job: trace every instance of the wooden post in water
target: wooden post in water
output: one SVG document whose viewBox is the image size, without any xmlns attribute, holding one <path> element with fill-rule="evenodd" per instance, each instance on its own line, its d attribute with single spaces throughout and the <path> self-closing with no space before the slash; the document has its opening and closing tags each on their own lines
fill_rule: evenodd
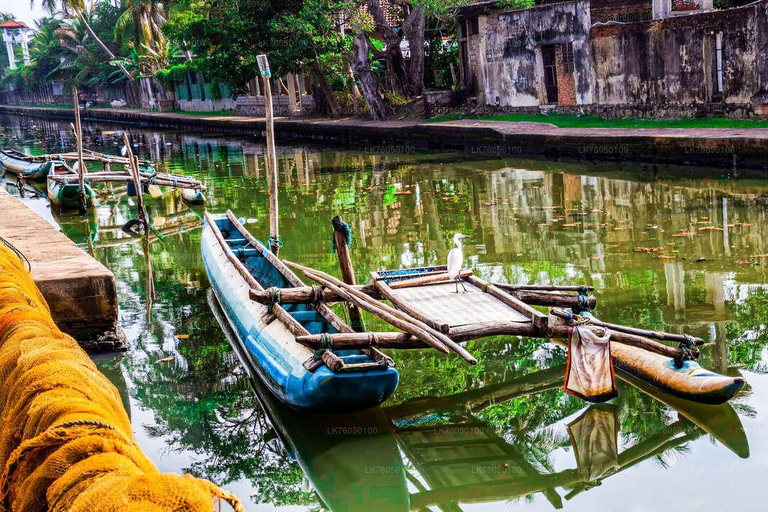
<svg viewBox="0 0 768 512">
<path fill-rule="evenodd" d="M 266 133 L 267 176 L 269 188 L 269 198 L 270 210 L 269 214 L 270 222 L 270 231 L 269 248 L 272 253 L 277 255 L 280 247 L 279 230 L 278 203 L 278 179 L 275 144 L 274 139 L 274 126 L 272 97 L 270 81 L 271 75 L 268 60 L 266 55 L 258 55 L 257 60 L 263 80 L 263 91 L 265 99 Z"/>
<path fill-rule="evenodd" d="M 143 232 L 148 232 L 149 229 L 148 218 L 143 199 L 143 194 L 138 157 L 134 157 L 132 150 L 127 134 L 123 132 L 123 140 L 126 150 L 126 156 L 128 159 L 128 170 L 134 184 L 136 190 L 137 204 L 137 216 L 138 220 L 142 225 Z"/>
<path fill-rule="evenodd" d="M 84 166 L 83 155 L 82 130 L 80 118 L 80 109 L 79 104 L 78 91 L 76 87 L 73 87 L 73 95 L 75 114 L 75 121 L 73 129 L 76 140 L 77 158 L 77 168 L 79 191 L 80 210 L 81 215 L 85 213 L 86 206 L 86 196 L 84 180 L 84 174 L 86 171 Z"/>
<path fill-rule="evenodd" d="M 340 215 L 335 215 L 332 220 L 335 251 L 337 255 L 342 278 L 345 283 L 351 285 L 356 285 L 356 278 L 349 249 L 348 241 L 348 236 L 351 237 L 351 231 L 349 231 L 349 226 L 344 223 Z M 364 332 L 365 328 L 358 308 L 355 304 L 349 303 L 348 308 L 350 319 L 350 325 L 355 332 Z"/>
</svg>

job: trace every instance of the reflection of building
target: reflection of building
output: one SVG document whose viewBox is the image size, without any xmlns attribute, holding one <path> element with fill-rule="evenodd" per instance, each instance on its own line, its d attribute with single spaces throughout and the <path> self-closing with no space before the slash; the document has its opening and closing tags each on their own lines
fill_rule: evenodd
<svg viewBox="0 0 768 512">
<path fill-rule="evenodd" d="M 25 66 L 30 63 L 29 43 L 33 37 L 33 31 L 21 22 L 10 20 L 0 24 L 3 32 L 3 41 L 5 42 L 8 55 L 9 63 L 11 69 L 16 69 L 16 61 L 14 45 L 20 45 L 22 50 L 22 55 Z"/>
<path fill-rule="evenodd" d="M 461 79 L 466 88 L 477 93 L 478 103 L 503 110 L 576 107 L 605 114 L 689 115 L 696 112 L 732 114 L 738 116 L 768 113 L 768 52 L 761 50 L 768 42 L 768 2 L 760 1 L 741 7 L 724 10 L 712 10 L 712 0 L 573 0 L 540 5 L 524 10 L 509 10 L 492 1 L 470 4 L 458 9 Z"/>
</svg>

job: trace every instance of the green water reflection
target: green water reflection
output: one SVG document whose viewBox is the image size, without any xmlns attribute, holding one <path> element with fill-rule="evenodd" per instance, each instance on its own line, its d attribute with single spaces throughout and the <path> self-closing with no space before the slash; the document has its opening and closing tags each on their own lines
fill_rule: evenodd
<svg viewBox="0 0 768 512">
<path fill-rule="evenodd" d="M 599 316 L 605 320 L 698 335 L 708 341 L 700 362 L 722 373 L 743 373 L 751 385 L 727 407 L 697 406 L 660 394 L 636 382 L 620 381 L 620 397 L 608 406 L 590 407 L 560 391 L 565 352 L 541 340 L 497 337 L 469 343 L 480 364 L 471 368 L 459 359 L 425 351 L 394 353 L 403 377 L 398 391 L 383 407 L 355 417 L 323 418 L 298 413 L 263 395 L 239 361 L 211 309 L 199 248 L 202 211 L 187 208 L 174 193 L 147 202 L 156 230 L 148 239 L 131 239 L 118 228 L 132 216 L 133 201 L 120 186 L 102 192 L 96 214 L 86 217 L 54 215 L 29 191 L 25 200 L 116 273 L 120 298 L 121 324 L 133 346 L 127 355 L 100 361 L 128 402 L 139 442 L 163 470 L 189 472 L 217 481 L 246 500 L 248 510 L 294 509 L 370 510 L 591 509 L 617 510 L 631 503 L 636 510 L 724 508 L 738 503 L 739 510 L 761 510 L 768 442 L 763 412 L 768 406 L 768 380 L 765 376 L 768 316 L 766 214 L 768 184 L 696 178 L 661 179 L 677 170 L 622 169 L 553 162 L 471 159 L 453 154 L 368 154 L 308 147 L 279 148 L 282 256 L 336 273 L 336 261 L 330 249 L 330 217 L 340 212 L 354 229 L 353 258 L 360 281 L 372 270 L 442 263 L 454 232 L 469 233 L 468 264 L 483 277 L 516 283 L 592 284 L 597 290 Z M 166 170 L 194 175 L 206 182 L 209 211 L 233 210 L 259 239 L 267 235 L 267 202 L 263 148 L 257 141 L 129 129 L 137 151 Z M 4 117 L 0 144 L 38 153 L 71 148 L 65 123 Z M 88 125 L 85 146 L 111 152 L 118 151 L 120 134 L 110 125 Z M 369 327 L 384 328 L 373 319 L 365 318 Z"/>
</svg>

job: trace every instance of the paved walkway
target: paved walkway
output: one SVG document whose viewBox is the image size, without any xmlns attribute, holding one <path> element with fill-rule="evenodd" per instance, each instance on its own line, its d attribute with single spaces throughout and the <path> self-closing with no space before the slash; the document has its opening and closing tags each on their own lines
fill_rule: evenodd
<svg viewBox="0 0 768 512">
<path fill-rule="evenodd" d="M 768 139 L 768 128 L 562 128 L 548 123 L 489 121 L 468 119 L 442 122 L 404 121 L 374 121 L 354 119 L 306 118 L 275 117 L 275 121 L 281 124 L 292 123 L 303 125 L 338 127 L 356 127 L 394 129 L 413 128 L 419 126 L 444 126 L 469 130 L 484 129 L 491 129 L 507 134 L 533 134 L 557 136 L 600 137 L 663 137 L 686 138 L 745 138 Z M 178 120 L 193 121 L 198 120 L 225 122 L 237 125 L 244 125 L 265 123 L 265 117 L 249 116 L 232 116 L 139 111 L 146 117 L 152 117 L 161 120 Z M 96 111 L 118 115 L 132 110 L 104 108 Z"/>
</svg>

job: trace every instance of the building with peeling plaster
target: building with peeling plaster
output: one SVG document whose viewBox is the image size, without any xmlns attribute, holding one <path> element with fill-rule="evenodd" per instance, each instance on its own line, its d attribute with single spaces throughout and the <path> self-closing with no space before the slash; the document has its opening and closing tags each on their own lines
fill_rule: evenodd
<svg viewBox="0 0 768 512">
<path fill-rule="evenodd" d="M 490 111 L 536 111 L 548 109 L 594 113 L 606 116 L 635 116 L 726 115 L 737 117 L 768 116 L 768 0 L 762 0 L 737 8 L 715 11 L 711 0 L 573 0 L 544 4 L 522 10 L 503 9 L 503 2 L 489 1 L 465 5 L 455 11 L 459 27 L 460 78 L 463 89 L 476 98 L 478 105 Z"/>
</svg>

